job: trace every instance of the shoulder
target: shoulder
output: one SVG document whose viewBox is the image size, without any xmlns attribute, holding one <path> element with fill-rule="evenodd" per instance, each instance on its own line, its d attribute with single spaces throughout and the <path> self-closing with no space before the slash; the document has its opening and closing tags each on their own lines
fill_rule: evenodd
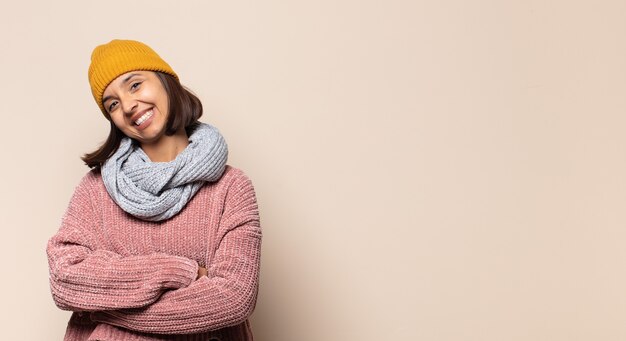
<svg viewBox="0 0 626 341">
<path fill-rule="evenodd" d="M 92 197 L 97 196 L 96 194 L 106 190 L 101 176 L 99 171 L 90 170 L 81 178 L 75 187 L 74 192 L 74 196 L 81 196 Z"/>
<path fill-rule="evenodd" d="M 231 166 L 227 166 L 224 172 L 218 183 L 222 183 L 218 191 L 222 197 L 222 204 L 221 209 L 223 226 L 228 230 L 245 223 L 249 223 L 248 229 L 260 230 L 259 221 L 259 213 L 257 200 L 255 190 L 250 177 L 240 169 Z"/>
<path fill-rule="evenodd" d="M 98 186 L 98 185 L 103 183 L 102 178 L 100 172 L 92 169 L 92 170 L 88 171 L 80 180 L 77 185 L 77 189 L 93 189 Z"/>
<path fill-rule="evenodd" d="M 81 183 L 87 183 L 92 184 L 99 181 L 102 181 L 100 171 L 99 171 L 92 169 L 86 173 L 81 179 Z"/>
<path fill-rule="evenodd" d="M 217 182 L 228 187 L 243 185 L 252 186 L 252 182 L 248 175 L 244 173 L 244 171 L 238 168 L 228 165 L 227 165 L 222 176 Z"/>
<path fill-rule="evenodd" d="M 243 170 L 229 165 L 227 165 L 221 178 L 215 183 L 211 185 L 218 194 L 224 198 L 226 202 L 238 201 L 246 198 L 250 198 L 256 201 L 256 196 L 254 187 L 250 178 Z"/>
</svg>

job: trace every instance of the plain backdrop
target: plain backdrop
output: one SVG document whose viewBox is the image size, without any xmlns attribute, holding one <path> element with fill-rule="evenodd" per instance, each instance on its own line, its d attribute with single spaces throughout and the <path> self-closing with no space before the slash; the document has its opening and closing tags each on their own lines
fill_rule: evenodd
<svg viewBox="0 0 626 341">
<path fill-rule="evenodd" d="M 86 74 L 92 49 L 115 38 L 142 40 L 155 49 L 203 101 L 206 121 L 220 128 L 230 146 L 230 164 L 245 170 L 256 186 L 264 232 L 260 296 L 252 321 L 257 341 L 376 340 L 610 341 L 626 340 L 626 152 L 626 1 L 366 0 L 268 1 L 110 1 L 3 1 L 0 7 L 0 111 L 2 155 L 0 209 L 1 322 L 4 340 L 61 340 L 69 314 L 56 308 L 50 296 L 45 243 L 56 231 L 75 185 L 87 170 L 78 157 L 103 142 L 108 126 L 90 95 Z"/>
</svg>

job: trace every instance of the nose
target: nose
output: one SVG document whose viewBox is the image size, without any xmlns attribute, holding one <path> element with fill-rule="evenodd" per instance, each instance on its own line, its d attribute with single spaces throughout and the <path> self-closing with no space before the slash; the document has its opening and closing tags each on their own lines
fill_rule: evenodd
<svg viewBox="0 0 626 341">
<path fill-rule="evenodd" d="M 120 103 L 123 111 L 126 114 L 131 114 L 135 112 L 138 106 L 137 101 L 131 96 L 126 96 L 126 98 L 120 99 Z"/>
</svg>

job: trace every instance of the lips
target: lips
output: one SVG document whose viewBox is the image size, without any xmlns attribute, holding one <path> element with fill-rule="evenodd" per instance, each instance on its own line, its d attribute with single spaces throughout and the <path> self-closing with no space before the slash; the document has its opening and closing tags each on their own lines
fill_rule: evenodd
<svg viewBox="0 0 626 341">
<path fill-rule="evenodd" d="M 142 114 L 136 119 L 132 122 L 137 126 L 139 126 L 153 115 L 153 110 L 151 109 Z"/>
</svg>

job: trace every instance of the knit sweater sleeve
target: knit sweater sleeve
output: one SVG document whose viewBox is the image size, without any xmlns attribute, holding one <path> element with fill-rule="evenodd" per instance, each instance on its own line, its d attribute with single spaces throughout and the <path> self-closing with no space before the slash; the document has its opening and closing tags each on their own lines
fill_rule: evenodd
<svg viewBox="0 0 626 341">
<path fill-rule="evenodd" d="M 195 261 L 187 258 L 160 253 L 132 256 L 122 256 L 103 247 L 102 237 L 98 237 L 99 221 L 94 209 L 94 203 L 89 194 L 94 175 L 88 174 L 77 187 L 64 216 L 59 231 L 49 240 L 47 248 L 52 296 L 57 306 L 62 309 L 76 311 L 94 311 L 141 307 L 148 305 L 156 301 L 165 290 L 186 287 L 197 277 L 198 265 Z"/>
<path fill-rule="evenodd" d="M 224 210 L 219 227 L 221 239 L 214 257 L 208 265 L 208 276 L 201 278 L 187 287 L 165 293 L 157 302 L 145 308 L 98 312 L 92 314 L 93 320 L 140 332 L 167 334 L 190 334 L 214 330 L 244 322 L 252 312 L 255 306 L 257 294 L 260 262 L 261 232 L 256 197 L 251 183 L 242 173 L 229 187 Z"/>
</svg>

